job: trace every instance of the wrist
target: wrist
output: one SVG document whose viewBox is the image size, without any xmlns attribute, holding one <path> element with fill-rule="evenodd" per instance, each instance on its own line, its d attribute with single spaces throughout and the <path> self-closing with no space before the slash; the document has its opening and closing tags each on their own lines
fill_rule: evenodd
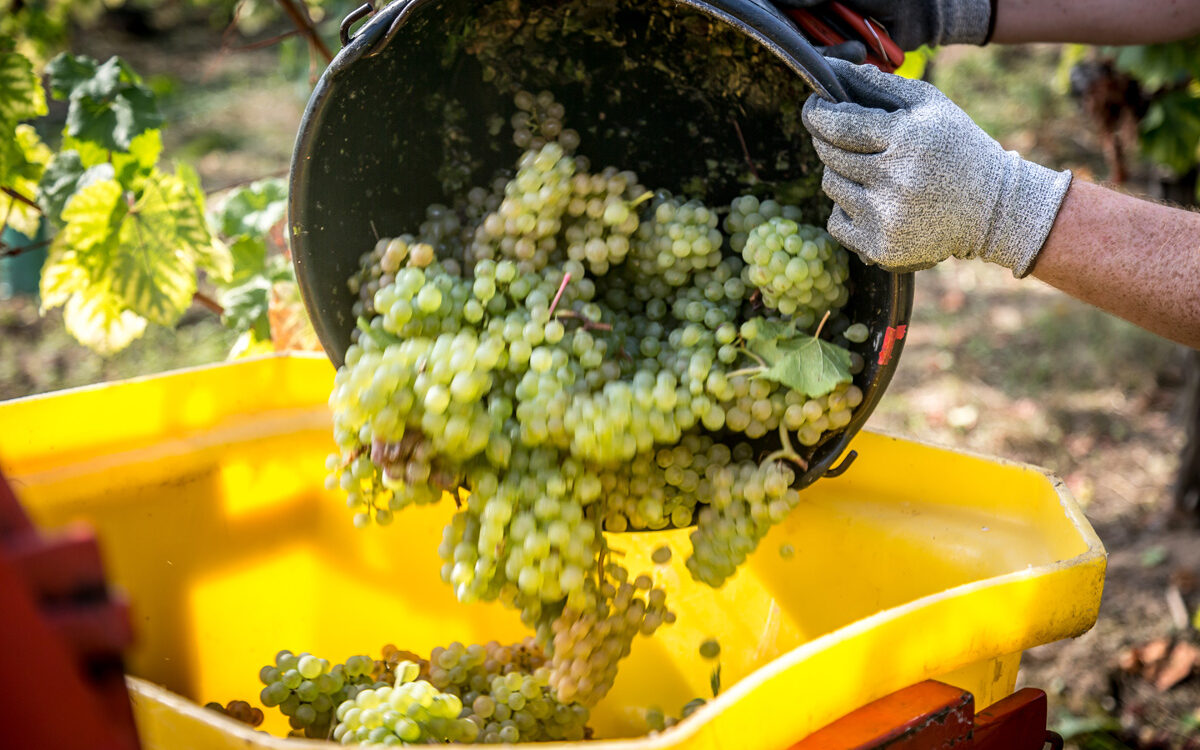
<svg viewBox="0 0 1200 750">
<path fill-rule="evenodd" d="M 1005 157 L 1011 164 L 1001 184 L 989 231 L 978 256 L 983 260 L 1009 268 L 1018 279 L 1029 273 L 1055 222 L 1072 179 L 1070 170 L 1056 171 L 1020 158 L 1015 152 L 1006 152 Z"/>
</svg>

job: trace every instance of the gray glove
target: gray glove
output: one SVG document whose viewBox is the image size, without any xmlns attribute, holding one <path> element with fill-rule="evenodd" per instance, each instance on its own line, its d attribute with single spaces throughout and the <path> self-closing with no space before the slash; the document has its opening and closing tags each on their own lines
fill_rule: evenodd
<svg viewBox="0 0 1200 750">
<path fill-rule="evenodd" d="M 864 15 L 879 20 L 902 49 L 913 50 L 924 44 L 933 46 L 956 43 L 985 44 L 992 26 L 991 0 L 845 0 L 847 6 Z M 774 0 L 778 6 L 794 8 L 809 8 L 820 4 L 826 0 Z"/>
<path fill-rule="evenodd" d="M 949 257 L 978 258 L 1010 268 L 1016 277 L 1026 276 L 1052 227 L 1072 177 L 1070 171 L 1056 172 L 1007 152 L 932 85 L 880 72 L 877 68 L 829 60 L 854 103 L 833 103 L 814 95 L 803 106 L 803 120 L 814 139 L 814 147 L 825 165 L 822 188 L 836 204 L 828 223 L 829 234 L 867 260 L 894 271 L 911 271 L 928 268 Z"/>
</svg>

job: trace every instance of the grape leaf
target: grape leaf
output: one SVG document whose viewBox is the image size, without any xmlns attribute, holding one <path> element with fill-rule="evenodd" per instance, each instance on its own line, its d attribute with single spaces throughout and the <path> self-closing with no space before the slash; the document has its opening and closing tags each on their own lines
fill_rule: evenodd
<svg viewBox="0 0 1200 750">
<path fill-rule="evenodd" d="M 53 97 L 61 100 L 68 99 L 74 91 L 95 75 L 98 64 L 96 60 L 86 56 L 74 56 L 64 52 L 58 55 L 47 63 L 45 70 Z"/>
<path fill-rule="evenodd" d="M 113 57 L 100 65 L 90 58 L 62 53 L 46 66 L 54 97 L 69 99 L 66 133 L 73 138 L 91 142 L 110 151 L 129 152 L 134 138 L 148 130 L 156 129 L 164 122 L 154 94 L 140 82 L 139 78 L 121 58 Z"/>
<path fill-rule="evenodd" d="M 114 292 L 123 298 L 129 308 L 151 321 L 165 325 L 172 325 L 189 305 L 196 290 L 196 272 L 201 249 L 213 243 L 185 181 L 168 174 L 159 173 L 147 180 L 145 189 L 120 226 L 118 252 L 114 253 L 110 283 Z"/>
<path fill-rule="evenodd" d="M 260 340 L 270 340 L 272 336 L 269 314 L 272 287 L 279 282 L 294 282 L 294 273 L 290 264 L 281 256 L 276 255 L 264 260 L 261 270 L 222 291 L 220 299 L 224 312 L 224 323 L 234 330 L 250 331 Z M 237 243 L 233 243 L 233 253 L 237 255 Z"/>
<path fill-rule="evenodd" d="M 227 196 L 212 217 L 222 235 L 229 237 L 267 235 L 286 215 L 287 185 L 282 179 L 268 179 L 255 182 L 234 191 Z"/>
<path fill-rule="evenodd" d="M 851 382 L 850 363 L 850 352 L 840 347 L 817 338 L 802 335 L 794 339 L 785 340 L 778 345 L 779 357 L 757 376 L 780 383 L 811 398 L 817 398 L 833 391 L 839 384 Z"/>
<path fill-rule="evenodd" d="M 113 179 L 115 174 L 112 164 L 103 163 L 89 168 L 85 167 L 77 150 L 56 152 L 44 170 L 38 189 L 38 202 L 48 220 L 57 225 L 62 225 L 61 214 L 68 200 L 78 191 L 96 182 Z"/>
<path fill-rule="evenodd" d="M 42 311 L 63 305 L 65 327 L 81 343 L 102 354 L 108 354 L 122 349 L 144 332 L 146 320 L 125 308 L 105 283 L 93 280 L 91 270 L 81 262 L 79 254 L 56 241 L 44 267 L 41 282 Z"/>
<path fill-rule="evenodd" d="M 248 331 L 258 340 L 269 340 L 271 334 L 268 314 L 271 284 L 268 279 L 260 275 L 251 278 L 244 283 L 225 290 L 219 298 L 224 311 L 223 320 L 226 325 L 236 330 Z"/>
<path fill-rule="evenodd" d="M 89 267 L 95 269 L 97 279 L 103 272 L 103 266 L 117 244 L 118 230 L 128 210 L 120 185 L 113 180 L 102 180 L 79 190 L 67 202 L 62 211 L 64 226 L 55 239 L 55 245 L 71 249 L 80 255 L 80 260 L 86 260 Z"/>
<path fill-rule="evenodd" d="M 46 115 L 48 110 L 44 92 L 31 62 L 21 54 L 11 51 L 0 53 L 0 122 L 14 124 Z"/>
<path fill-rule="evenodd" d="M 0 151 L 7 153 L 0 160 L 7 168 L 6 173 L 0 173 L 0 184 L 32 202 L 38 196 L 38 183 L 51 157 L 51 151 L 40 139 L 34 129 L 30 125 L 22 124 L 15 127 L 11 141 L 0 142 Z M 0 221 L 28 237 L 33 237 L 37 234 L 41 219 L 39 208 L 24 200 L 18 199 L 7 193 L 0 193 Z"/>
<path fill-rule="evenodd" d="M 176 175 L 183 185 L 188 203 L 186 239 L 197 256 L 197 265 L 208 272 L 213 280 L 228 283 L 233 275 L 233 261 L 228 247 L 211 233 L 206 220 L 205 197 L 198 175 L 192 167 L 186 164 L 179 164 L 176 169 Z"/>
</svg>

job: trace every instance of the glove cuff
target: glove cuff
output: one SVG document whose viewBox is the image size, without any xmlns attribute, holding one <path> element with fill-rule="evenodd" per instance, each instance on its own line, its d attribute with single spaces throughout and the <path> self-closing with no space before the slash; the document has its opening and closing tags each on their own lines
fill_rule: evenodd
<svg viewBox="0 0 1200 750">
<path fill-rule="evenodd" d="M 1020 158 L 1015 152 L 1007 152 L 1005 156 L 1012 166 L 1005 174 L 996 206 L 991 229 L 978 256 L 982 259 L 1011 269 L 1015 277 L 1022 278 L 1028 274 L 1056 219 L 1072 179 L 1070 170 L 1058 172 Z"/>
<path fill-rule="evenodd" d="M 935 0 L 937 8 L 937 20 L 931 45 L 953 44 L 957 43 L 982 45 L 989 39 L 992 19 L 992 0 Z"/>
</svg>

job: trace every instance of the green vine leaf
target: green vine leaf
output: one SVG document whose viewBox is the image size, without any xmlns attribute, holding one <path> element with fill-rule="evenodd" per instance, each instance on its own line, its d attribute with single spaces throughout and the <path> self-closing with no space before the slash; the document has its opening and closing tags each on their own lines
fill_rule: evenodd
<svg viewBox="0 0 1200 750">
<path fill-rule="evenodd" d="M 66 132 L 70 137 L 91 142 L 110 151 L 129 152 L 134 138 L 148 130 L 157 129 L 163 122 L 154 94 L 140 82 L 140 78 L 119 58 L 113 57 L 101 64 L 90 58 L 62 53 L 51 61 L 46 68 L 53 96 L 69 100 Z"/>
<path fill-rule="evenodd" d="M 266 235 L 286 216 L 287 186 L 282 179 L 267 179 L 257 181 L 231 192 L 213 215 L 213 219 L 222 235 L 229 237 L 245 235 Z"/>
<path fill-rule="evenodd" d="M 839 384 L 852 382 L 850 370 L 851 356 L 848 350 L 804 333 L 797 333 L 791 325 L 762 319 L 755 338 L 747 342 L 748 349 L 766 363 L 766 367 L 756 375 L 779 383 L 812 398 L 817 398 L 832 392 Z"/>
<path fill-rule="evenodd" d="M 46 115 L 48 110 L 44 92 L 31 62 L 21 54 L 12 51 L 0 52 L 0 122 L 14 124 Z"/>
<path fill-rule="evenodd" d="M 112 164 L 104 163 L 88 168 L 83 163 L 77 150 L 56 152 L 45 169 L 38 187 L 38 202 L 48 220 L 57 225 L 63 225 L 62 212 L 66 204 L 74 194 L 94 183 L 113 179 L 115 173 Z"/>
<path fill-rule="evenodd" d="M 210 224 L 229 241 L 232 258 L 232 271 L 229 286 L 239 286 L 257 276 L 269 274 L 267 237 L 286 216 L 287 186 L 281 179 L 270 179 L 255 182 L 230 193 L 210 215 Z"/>
<path fill-rule="evenodd" d="M 808 337 L 807 341 L 801 342 L 795 347 L 781 348 L 782 356 L 758 376 L 778 382 L 811 398 L 817 398 L 832 392 L 839 384 L 851 382 L 850 363 L 850 354 L 847 350 L 816 338 Z"/>
<path fill-rule="evenodd" d="M 41 281 L 42 311 L 64 305 L 64 324 L 68 331 L 83 344 L 102 354 L 110 354 L 123 348 L 144 332 L 147 320 L 124 308 L 119 298 L 103 283 L 93 280 L 91 269 L 81 262 L 80 254 L 57 243 L 52 249 L 45 265 Z"/>
<path fill-rule="evenodd" d="M 38 195 L 39 180 L 51 159 L 52 152 L 40 139 L 34 129 L 29 124 L 16 125 L 10 141 L 0 140 L 0 163 L 6 167 L 6 172 L 0 172 L 0 185 L 33 202 Z M 0 193 L 0 220 L 15 230 L 31 238 L 37 234 L 41 218 L 38 207 L 6 193 Z"/>
<path fill-rule="evenodd" d="M 182 167 L 177 175 L 156 171 L 146 179 L 141 196 L 125 189 L 114 179 L 106 179 L 84 187 L 67 201 L 61 215 L 64 225 L 52 246 L 56 264 L 43 273 L 43 306 L 47 309 L 65 304 L 64 315 L 70 315 L 72 333 L 83 342 L 101 351 L 114 351 L 139 335 L 148 321 L 171 326 L 187 308 L 196 290 L 198 268 L 221 274 L 228 273 L 231 266 L 227 250 L 213 239 L 205 223 L 203 197 L 194 173 Z"/>
<path fill-rule="evenodd" d="M 119 250 L 112 259 L 111 289 L 121 297 L 130 309 L 154 323 L 171 326 L 190 304 L 196 289 L 196 270 L 202 264 L 212 264 L 209 255 L 220 256 L 219 251 L 212 251 L 213 242 L 187 181 L 162 172 L 147 181 L 142 195 L 129 210 L 119 229 Z"/>
</svg>

